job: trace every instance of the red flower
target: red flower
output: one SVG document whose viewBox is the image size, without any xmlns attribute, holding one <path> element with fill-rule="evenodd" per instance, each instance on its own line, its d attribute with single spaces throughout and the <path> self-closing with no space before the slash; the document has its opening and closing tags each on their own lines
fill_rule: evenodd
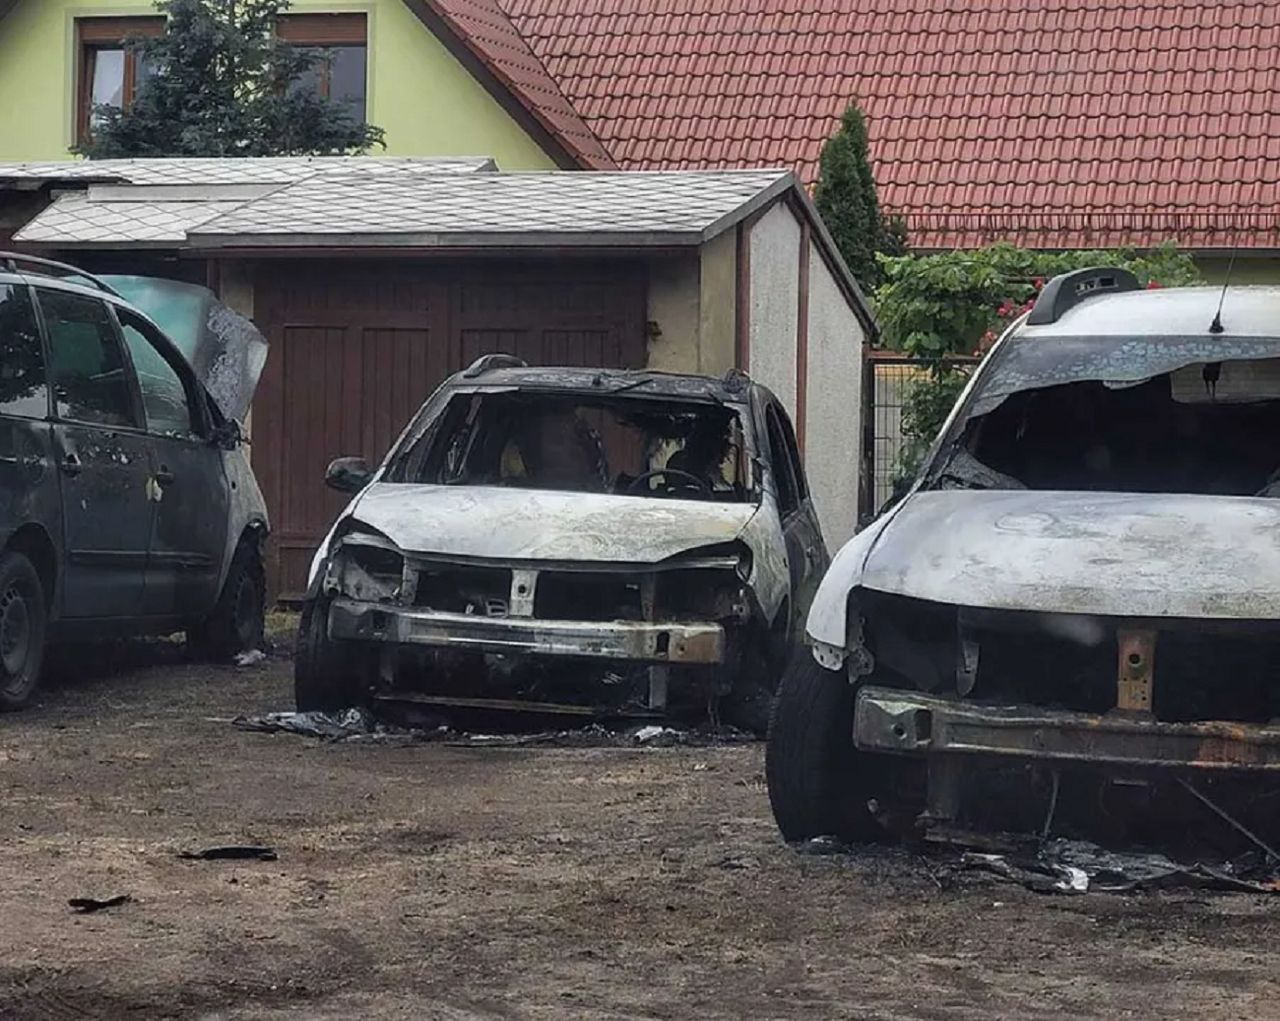
<svg viewBox="0 0 1280 1021">
<path fill-rule="evenodd" d="M 1006 301 L 999 306 L 997 313 L 1000 317 L 1005 318 L 1009 317 L 1014 312 L 1014 307 L 1010 301 Z"/>
<path fill-rule="evenodd" d="M 1040 277 L 1036 277 L 1033 282 L 1035 288 L 1037 292 L 1043 289 L 1045 282 L 1044 278 Z"/>
<path fill-rule="evenodd" d="M 1161 289 L 1162 285 L 1156 280 L 1152 280 L 1147 284 L 1147 289 Z"/>
</svg>

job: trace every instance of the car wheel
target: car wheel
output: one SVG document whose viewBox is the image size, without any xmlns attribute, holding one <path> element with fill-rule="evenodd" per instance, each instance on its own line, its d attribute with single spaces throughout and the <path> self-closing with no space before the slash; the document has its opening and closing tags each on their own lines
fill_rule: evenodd
<svg viewBox="0 0 1280 1021">
<path fill-rule="evenodd" d="M 47 621 L 47 612 L 43 587 L 35 568 L 26 557 L 18 553 L 8 553 L 0 557 L 0 709 L 13 710 L 25 706 L 39 681 L 43 662 Z"/>
<path fill-rule="evenodd" d="M 823 669 L 814 659 L 810 649 L 799 645 L 793 652 L 775 700 L 766 749 L 766 776 L 770 802 L 776 822 L 785 840 L 798 841 L 820 836 L 834 836 L 843 840 L 860 841 L 872 840 L 885 835 L 868 808 L 875 766 L 855 750 L 852 738 L 854 691 L 843 673 Z"/>
<path fill-rule="evenodd" d="M 245 540 L 237 549 L 217 604 L 212 612 L 197 626 L 188 630 L 188 641 L 201 657 L 226 662 L 239 653 L 261 648 L 264 640 L 265 574 L 257 543 Z"/>
<path fill-rule="evenodd" d="M 295 704 L 298 711 L 334 712 L 367 704 L 369 700 L 367 657 L 346 643 L 333 641 L 328 634 L 329 599 L 315 598 L 307 603 L 302 613 L 298 631 L 294 665 Z"/>
</svg>

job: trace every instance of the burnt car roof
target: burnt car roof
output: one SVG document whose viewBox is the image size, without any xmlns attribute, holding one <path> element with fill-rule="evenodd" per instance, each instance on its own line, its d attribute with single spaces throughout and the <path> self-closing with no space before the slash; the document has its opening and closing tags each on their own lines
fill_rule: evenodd
<svg viewBox="0 0 1280 1021">
<path fill-rule="evenodd" d="M 660 397 L 682 400 L 712 401 L 719 403 L 747 403 L 752 388 L 760 386 L 743 373 L 733 371 L 721 378 L 646 370 L 625 370 L 575 367 L 498 367 L 475 373 L 468 370 L 453 377 L 449 385 L 456 389 L 520 388 L 542 391 L 554 391 L 605 396 L 616 393 L 631 393 L 638 397 Z"/>
</svg>

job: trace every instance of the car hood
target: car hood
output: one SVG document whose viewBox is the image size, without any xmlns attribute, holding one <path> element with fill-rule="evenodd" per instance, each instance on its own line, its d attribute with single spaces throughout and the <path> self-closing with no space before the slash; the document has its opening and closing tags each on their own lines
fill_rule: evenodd
<svg viewBox="0 0 1280 1021">
<path fill-rule="evenodd" d="M 655 563 L 684 552 L 737 539 L 758 509 L 753 503 L 727 503 L 486 487 L 373 483 L 350 508 L 350 517 L 380 532 L 406 552 L 519 561 L 547 560 L 583 562 Z"/>
<path fill-rule="evenodd" d="M 861 576 L 865 588 L 938 602 L 979 607 L 1120 616 L 1237 619 L 1280 618 L 1280 501 L 1256 498 L 1144 494 L 956 490 L 917 493 L 906 500 L 873 543 Z"/>
<path fill-rule="evenodd" d="M 145 276 L 109 275 L 102 278 L 111 288 L 153 320 L 183 354 L 224 415 L 238 422 L 244 422 L 265 363 L 268 349 L 267 341 L 252 322 L 219 301 L 211 290 L 197 285 Z"/>
</svg>

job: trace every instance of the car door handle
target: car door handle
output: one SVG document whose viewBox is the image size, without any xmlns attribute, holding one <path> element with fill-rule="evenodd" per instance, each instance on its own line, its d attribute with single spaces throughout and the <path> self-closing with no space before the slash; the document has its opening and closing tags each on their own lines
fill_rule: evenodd
<svg viewBox="0 0 1280 1021">
<path fill-rule="evenodd" d="M 162 486 L 169 486 L 177 479 L 172 471 L 165 466 L 162 465 L 155 474 L 156 481 Z"/>
<path fill-rule="evenodd" d="M 83 464 L 75 453 L 67 453 L 60 463 L 60 468 L 63 473 L 72 477 L 79 475 L 83 468 Z"/>
</svg>

